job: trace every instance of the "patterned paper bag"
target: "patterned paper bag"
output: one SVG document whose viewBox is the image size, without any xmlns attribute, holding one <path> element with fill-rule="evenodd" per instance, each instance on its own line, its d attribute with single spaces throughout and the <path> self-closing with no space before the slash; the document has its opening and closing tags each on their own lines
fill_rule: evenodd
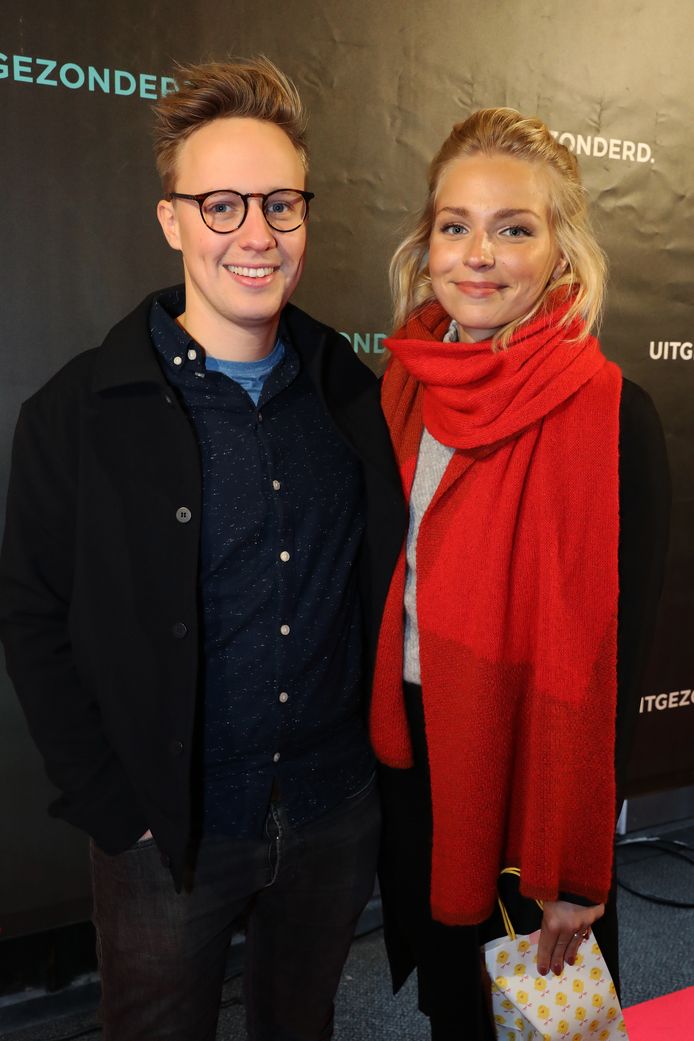
<svg viewBox="0 0 694 1041">
<path fill-rule="evenodd" d="M 551 973 L 543 977 L 537 972 L 537 947 L 539 936 L 539 931 L 530 935 L 507 937 L 488 943 L 482 948 L 491 983 L 493 1013 L 498 1041 L 622 1041 L 628 1038 L 615 988 L 598 944 L 593 937 L 583 943 L 573 966 L 565 965 L 561 977 Z"/>
</svg>

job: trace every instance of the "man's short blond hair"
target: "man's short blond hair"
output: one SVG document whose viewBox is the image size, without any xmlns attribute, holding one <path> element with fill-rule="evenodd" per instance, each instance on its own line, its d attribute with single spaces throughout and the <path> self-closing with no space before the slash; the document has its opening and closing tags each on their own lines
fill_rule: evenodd
<svg viewBox="0 0 694 1041">
<path fill-rule="evenodd" d="M 272 61 L 263 55 L 252 59 L 230 59 L 225 61 L 175 67 L 175 78 L 178 85 L 177 91 L 160 98 L 153 107 L 155 116 L 154 147 L 157 168 L 165 193 L 175 190 L 176 167 L 179 150 L 186 139 L 199 128 L 219 118 L 233 117 L 250 118 L 275 124 L 285 132 L 296 149 L 304 168 L 308 171 L 308 152 L 306 142 L 307 117 L 296 86 Z"/>
</svg>

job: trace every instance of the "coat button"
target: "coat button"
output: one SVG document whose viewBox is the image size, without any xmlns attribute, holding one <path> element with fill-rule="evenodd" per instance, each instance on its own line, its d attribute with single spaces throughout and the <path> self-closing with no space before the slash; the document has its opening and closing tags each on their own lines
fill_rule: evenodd
<svg viewBox="0 0 694 1041">
<path fill-rule="evenodd" d="M 169 406 L 174 406 L 174 400 L 169 392 L 164 392 L 163 397 L 164 402 Z"/>
<path fill-rule="evenodd" d="M 169 744 L 169 752 L 172 757 L 179 757 L 183 752 L 183 742 L 176 740 L 172 740 Z"/>
<path fill-rule="evenodd" d="M 173 624 L 171 628 L 172 633 L 175 638 L 179 639 L 183 639 L 188 633 L 188 629 L 185 623 L 179 621 Z"/>
<path fill-rule="evenodd" d="M 184 524 L 188 523 L 192 519 L 192 514 L 189 508 L 185 506 L 182 506 L 177 509 L 176 514 L 176 518 L 179 523 Z"/>
</svg>

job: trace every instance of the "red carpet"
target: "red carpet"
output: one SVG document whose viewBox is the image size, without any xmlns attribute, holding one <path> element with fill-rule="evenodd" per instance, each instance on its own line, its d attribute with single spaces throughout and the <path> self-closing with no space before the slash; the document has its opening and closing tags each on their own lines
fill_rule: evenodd
<svg viewBox="0 0 694 1041">
<path fill-rule="evenodd" d="M 624 1018 L 628 1033 L 629 1041 L 694 1041 L 694 986 L 624 1009 Z"/>
</svg>

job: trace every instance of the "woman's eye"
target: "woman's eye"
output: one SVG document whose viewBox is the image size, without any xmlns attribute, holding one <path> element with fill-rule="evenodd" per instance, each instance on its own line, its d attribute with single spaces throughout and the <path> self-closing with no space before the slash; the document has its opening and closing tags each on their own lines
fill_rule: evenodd
<svg viewBox="0 0 694 1041">
<path fill-rule="evenodd" d="M 464 235 L 465 229 L 461 224 L 448 223 L 441 226 L 441 231 L 445 234 L 452 236 Z"/>
<path fill-rule="evenodd" d="M 511 226 L 502 230 L 501 234 L 511 238 L 519 238 L 530 237 L 532 233 L 528 228 L 521 226 Z"/>
</svg>

